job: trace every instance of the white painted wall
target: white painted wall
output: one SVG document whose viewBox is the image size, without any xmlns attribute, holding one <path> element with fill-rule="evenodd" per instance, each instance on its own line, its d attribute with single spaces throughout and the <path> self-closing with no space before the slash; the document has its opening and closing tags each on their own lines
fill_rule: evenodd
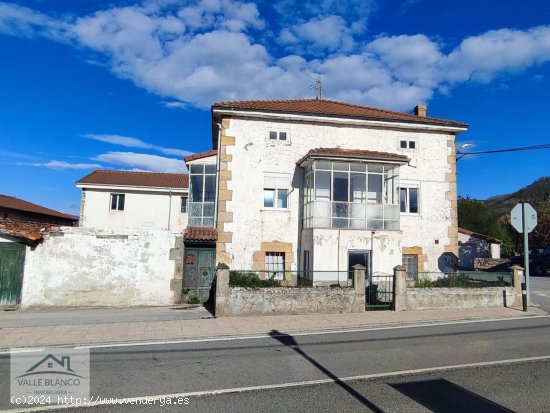
<svg viewBox="0 0 550 413">
<path fill-rule="evenodd" d="M 80 228 L 63 227 L 64 236 L 50 236 L 34 248 L 27 247 L 25 261 L 21 307 L 46 306 L 146 306 L 169 305 L 174 304 L 174 296 L 169 284 L 174 275 L 174 261 L 169 259 L 170 249 L 175 247 L 176 233 L 165 231 L 103 231 Z"/>
<path fill-rule="evenodd" d="M 428 257 L 428 271 L 438 271 L 438 259 L 444 254 L 444 246 L 450 243 L 448 228 L 451 223 L 451 203 L 444 198 L 449 185 L 445 182 L 445 174 L 451 171 L 446 158 L 452 151 L 447 145 L 449 134 L 441 132 L 408 131 L 389 129 L 376 129 L 369 127 L 349 127 L 334 125 L 232 118 L 229 129 L 225 133 L 236 138 L 236 146 L 226 148 L 233 158 L 229 165 L 233 177 L 227 188 L 233 190 L 233 200 L 228 203 L 228 210 L 233 213 L 233 223 L 224 227 L 233 233 L 232 243 L 227 245 L 232 268 L 252 268 L 252 253 L 260 249 L 260 242 L 277 241 L 293 243 L 296 269 L 302 251 L 298 251 L 300 203 L 300 188 L 303 184 L 302 170 L 295 163 L 311 149 L 321 147 L 336 147 L 378 151 L 405 154 L 411 158 L 411 166 L 402 166 L 400 174 L 401 180 L 420 186 L 421 214 L 401 217 L 401 231 L 392 232 L 386 231 L 377 232 L 384 241 L 379 245 L 375 242 L 373 270 L 392 273 L 393 266 L 401 263 L 401 246 L 421 246 Z M 292 184 L 288 211 L 263 211 L 263 178 L 266 173 L 288 173 Z M 347 270 L 347 251 L 334 249 L 335 237 L 331 236 L 321 243 L 314 236 L 312 240 L 314 250 L 312 254 L 316 269 L 335 268 L 340 255 L 340 269 Z M 359 235 L 358 231 L 342 230 L 346 247 L 369 248 L 370 230 Z M 269 130 L 286 130 L 290 141 L 284 143 L 267 141 Z M 417 142 L 417 150 L 401 150 L 399 141 L 413 139 Z M 302 250 L 307 247 L 306 239 L 302 238 Z"/>
<path fill-rule="evenodd" d="M 168 229 L 174 231 L 183 231 L 187 225 L 187 213 L 181 213 L 181 196 L 187 196 L 187 191 L 175 190 L 171 192 L 166 190 L 160 191 L 147 190 L 136 188 L 123 187 L 95 188 L 87 187 L 84 192 L 83 210 L 81 216 L 80 226 L 88 228 L 109 229 L 128 229 L 161 230 Z M 125 193 L 125 206 L 123 211 L 111 210 L 111 193 Z"/>
</svg>

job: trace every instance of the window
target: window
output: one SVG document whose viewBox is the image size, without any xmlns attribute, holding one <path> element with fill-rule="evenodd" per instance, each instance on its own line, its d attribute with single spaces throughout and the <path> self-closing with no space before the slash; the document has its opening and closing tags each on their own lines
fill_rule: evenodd
<svg viewBox="0 0 550 413">
<path fill-rule="evenodd" d="M 111 210 L 116 210 L 120 211 L 124 210 L 125 200 L 125 194 L 111 194 Z"/>
<path fill-rule="evenodd" d="M 188 197 L 181 197 L 181 213 L 187 213 L 188 211 Z"/>
<path fill-rule="evenodd" d="M 412 140 L 401 140 L 400 143 L 400 148 L 403 149 L 409 149 L 413 150 L 416 149 L 416 141 Z"/>
<path fill-rule="evenodd" d="M 272 141 L 284 141 L 286 142 L 288 137 L 286 131 L 269 131 L 269 140 Z"/>
<path fill-rule="evenodd" d="M 189 218 L 188 225 L 199 227 L 214 227 L 214 218 L 216 194 L 216 164 L 192 164 L 189 171 L 190 175 L 190 181 L 188 207 Z"/>
<path fill-rule="evenodd" d="M 402 259 L 402 264 L 406 270 L 406 280 L 416 280 L 418 277 L 418 255 L 414 254 L 403 254 Z"/>
<path fill-rule="evenodd" d="M 419 188 L 400 188 L 400 209 L 401 213 L 418 214 L 419 212 Z"/>
<path fill-rule="evenodd" d="M 303 194 L 303 216 L 305 228 L 327 228 L 389 230 L 399 230 L 399 224 L 399 165 L 363 162 L 348 162 L 324 160 L 314 160 L 305 166 L 305 186 Z"/>
<path fill-rule="evenodd" d="M 285 258 L 283 252 L 265 252 L 265 269 L 267 278 L 279 279 L 283 279 L 285 264 Z"/>
<path fill-rule="evenodd" d="M 265 175 L 264 178 L 264 188 L 263 193 L 264 197 L 263 204 L 264 208 L 281 209 L 288 209 L 288 201 L 289 189 L 288 191 L 289 180 L 288 176 Z"/>
</svg>

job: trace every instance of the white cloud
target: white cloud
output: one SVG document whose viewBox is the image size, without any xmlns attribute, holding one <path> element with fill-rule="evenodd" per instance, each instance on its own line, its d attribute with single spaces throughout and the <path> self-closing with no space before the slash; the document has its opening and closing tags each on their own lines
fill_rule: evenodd
<svg viewBox="0 0 550 413">
<path fill-rule="evenodd" d="M 102 167 L 98 164 L 82 163 L 70 163 L 63 161 L 52 160 L 52 161 L 44 163 L 33 163 L 29 165 L 39 167 L 46 167 L 52 169 L 64 170 L 65 169 L 70 170 L 93 169 L 97 169 Z"/>
<path fill-rule="evenodd" d="M 297 25 L 291 28 L 287 28 L 282 31 L 279 36 L 280 43 L 292 46 L 296 50 L 306 51 L 310 53 L 315 52 L 321 52 L 325 50 L 334 51 L 337 49 L 341 51 L 348 51 L 352 49 L 354 45 L 354 41 L 351 32 L 343 18 L 335 15 L 331 15 L 324 18 L 312 18 L 308 21 Z"/>
<path fill-rule="evenodd" d="M 138 86 L 160 96 L 169 108 L 190 105 L 205 108 L 219 100 L 301 98 L 314 95 L 308 87 L 312 77 L 322 76 L 326 97 L 406 111 L 420 101 L 426 102 L 437 92 L 445 93 L 460 82 L 488 82 L 503 73 L 513 73 L 550 60 L 550 25 L 523 30 L 500 29 L 464 39 L 454 50 L 445 51 L 442 44 L 424 35 L 380 36 L 369 42 L 358 43 L 356 34 L 365 30 L 365 21 L 376 7 L 377 1 L 311 0 L 298 1 L 284 0 L 274 6 L 289 26 L 282 26 L 279 39 L 297 50 L 310 45 L 317 53 L 326 50 L 314 59 L 305 59 L 296 53 L 288 55 L 274 55 L 268 41 L 260 44 L 255 30 L 266 27 L 255 4 L 232 0 L 200 0 L 181 8 L 181 2 L 169 0 L 150 0 L 138 5 L 107 9 L 90 15 L 77 18 L 54 18 L 42 13 L 10 4 L 0 3 L 0 33 L 21 36 L 42 36 L 87 48 L 119 77 L 131 80 Z M 140 141 L 143 146 L 125 146 L 183 155 L 177 151 Z"/>
<path fill-rule="evenodd" d="M 113 134 L 83 134 L 82 137 L 102 142 L 131 148 L 150 149 L 169 155 L 175 155 L 184 157 L 193 153 L 191 152 L 179 149 L 163 147 L 149 143 L 137 138 L 124 136 Z"/>
<path fill-rule="evenodd" d="M 94 160 L 114 165 L 120 165 L 125 167 L 147 171 L 163 172 L 184 173 L 186 169 L 183 160 L 170 158 L 154 155 L 130 152 L 110 152 L 98 155 Z"/>
</svg>

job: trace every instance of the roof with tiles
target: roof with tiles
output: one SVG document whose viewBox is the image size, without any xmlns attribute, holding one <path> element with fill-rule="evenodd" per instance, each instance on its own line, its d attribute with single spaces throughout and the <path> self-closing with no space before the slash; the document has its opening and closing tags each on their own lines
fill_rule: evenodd
<svg viewBox="0 0 550 413">
<path fill-rule="evenodd" d="M 17 198 L 5 195 L 0 195 L 0 208 L 3 208 L 21 211 L 49 216 L 53 217 L 66 219 L 74 222 L 78 221 L 78 217 L 51 209 Z"/>
<path fill-rule="evenodd" d="M 217 102 L 211 107 L 215 109 L 246 110 L 269 112 L 291 113 L 335 117 L 347 117 L 359 119 L 410 123 L 427 124 L 463 128 L 468 128 L 467 124 L 451 120 L 430 117 L 420 116 L 387 110 L 322 99 L 302 99 L 300 100 L 270 100 L 248 101 L 239 101 Z"/>
<path fill-rule="evenodd" d="M 311 150 L 296 163 L 299 165 L 305 160 L 310 157 L 320 156 L 327 157 L 362 158 L 360 159 L 396 161 L 405 163 L 409 161 L 408 157 L 404 155 L 392 153 L 353 149 L 333 148 L 316 148 Z"/>
<path fill-rule="evenodd" d="M 216 156 L 218 153 L 218 151 L 214 149 L 209 151 L 198 153 L 188 156 L 184 158 L 185 162 L 189 162 L 200 159 L 206 158 L 212 156 Z"/>
<path fill-rule="evenodd" d="M 168 188 L 179 188 L 186 189 L 189 185 L 189 178 L 187 174 L 166 173 L 148 172 L 121 171 L 107 170 L 96 170 L 76 182 L 78 184 L 87 184 L 125 186 L 153 187 Z"/>
<path fill-rule="evenodd" d="M 502 244 L 503 242 L 502 240 L 486 235 L 478 233 L 462 228 L 458 227 L 458 232 L 468 236 L 477 238 L 493 244 Z"/>
<path fill-rule="evenodd" d="M 59 230 L 59 225 L 53 224 L 14 220 L 6 218 L 0 218 L 0 234 L 6 235 L 22 239 L 29 242 L 35 242 L 41 240 L 43 237 L 43 233 L 52 230 Z"/>
<path fill-rule="evenodd" d="M 217 241 L 217 231 L 215 228 L 201 227 L 186 227 L 184 234 L 184 241 Z"/>
</svg>

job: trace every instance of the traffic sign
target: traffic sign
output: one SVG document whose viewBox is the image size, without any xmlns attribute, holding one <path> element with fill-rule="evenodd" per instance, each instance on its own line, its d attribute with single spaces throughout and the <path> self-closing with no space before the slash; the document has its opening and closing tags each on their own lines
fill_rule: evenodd
<svg viewBox="0 0 550 413">
<path fill-rule="evenodd" d="M 528 233 L 533 231 L 537 224 L 537 213 L 535 209 L 528 203 L 519 203 L 511 210 L 511 224 L 519 233 L 523 233 L 525 227 Z M 525 224 L 523 218 L 525 215 Z"/>
</svg>

